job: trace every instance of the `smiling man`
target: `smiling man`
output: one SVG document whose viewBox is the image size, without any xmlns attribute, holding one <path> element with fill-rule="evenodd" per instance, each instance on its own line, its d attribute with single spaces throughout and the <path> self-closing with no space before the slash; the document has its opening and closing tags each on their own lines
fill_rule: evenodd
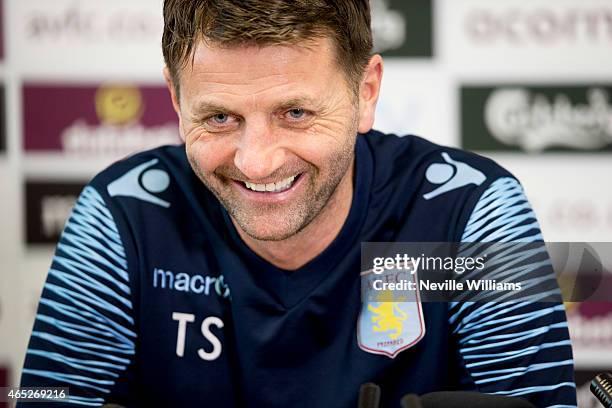
<svg viewBox="0 0 612 408">
<path fill-rule="evenodd" d="M 369 6 L 367 0 L 165 0 L 164 5 L 164 73 L 178 118 L 183 145 L 162 147 L 129 157 L 98 174 L 84 189 L 62 234 L 42 295 L 23 370 L 22 386 L 69 387 L 69 399 L 52 404 L 97 406 L 110 401 L 128 406 L 297 407 L 353 407 L 361 384 L 374 381 L 382 386 L 382 406 L 397 407 L 403 394 L 450 390 L 466 390 L 526 398 L 538 406 L 575 406 L 573 363 L 563 304 L 526 301 L 513 303 L 372 302 L 361 298 L 360 242 L 541 242 L 537 221 L 516 178 L 490 160 L 461 150 L 439 146 L 415 136 L 396 137 L 371 130 L 383 72 L 382 57 L 372 54 Z M 519 279 L 554 280 L 544 253 L 530 261 Z"/>
<path fill-rule="evenodd" d="M 366 62 L 364 79 L 349 79 L 335 62 L 336 52 L 332 39 L 322 35 L 299 40 L 299 45 L 266 45 L 248 44 L 229 49 L 204 42 L 194 44 L 193 61 L 174 74 L 167 70 L 166 76 L 180 120 L 181 134 L 186 143 L 187 157 L 196 174 L 227 210 L 241 237 L 254 251 L 277 266 L 287 269 L 295 269 L 312 259 L 331 243 L 344 223 L 351 205 L 356 135 L 358 131 L 367 132 L 372 126 L 382 71 L 381 57 L 377 56 Z M 363 82 L 360 91 L 351 88 L 350 80 Z M 272 29 L 268 35 L 274 38 L 278 36 Z"/>
</svg>

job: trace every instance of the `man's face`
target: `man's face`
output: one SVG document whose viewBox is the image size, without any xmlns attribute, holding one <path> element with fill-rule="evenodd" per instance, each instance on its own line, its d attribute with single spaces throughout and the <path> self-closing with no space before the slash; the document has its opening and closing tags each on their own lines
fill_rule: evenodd
<svg viewBox="0 0 612 408">
<path fill-rule="evenodd" d="M 281 240 L 292 236 L 309 224 L 330 201 L 340 182 L 347 182 L 354 156 L 354 145 L 359 125 L 358 100 L 349 89 L 345 75 L 336 62 L 331 41 L 322 38 L 308 47 L 282 46 L 219 48 L 199 42 L 194 55 L 193 64 L 188 64 L 181 73 L 179 110 L 181 134 L 186 143 L 187 156 L 195 172 L 203 182 L 219 199 L 242 230 L 253 238 L 261 240 Z"/>
</svg>

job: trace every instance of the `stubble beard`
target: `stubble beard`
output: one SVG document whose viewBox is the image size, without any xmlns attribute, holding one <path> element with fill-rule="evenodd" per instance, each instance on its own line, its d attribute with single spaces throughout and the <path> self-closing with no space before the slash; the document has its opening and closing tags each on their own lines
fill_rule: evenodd
<svg viewBox="0 0 612 408">
<path fill-rule="evenodd" d="M 305 163 L 307 168 L 308 178 L 306 186 L 298 186 L 305 191 L 291 203 L 279 205 L 271 204 L 259 204 L 255 206 L 246 204 L 240 199 L 228 175 L 241 173 L 235 167 L 220 174 L 205 174 L 200 167 L 196 158 L 188 154 L 189 161 L 196 175 L 217 198 L 244 233 L 256 240 L 263 241 L 283 241 L 297 234 L 309 225 L 317 216 L 321 215 L 337 191 L 340 184 L 346 175 L 354 158 L 354 150 L 357 132 L 357 126 L 354 122 L 345 137 L 346 142 L 338 151 L 327 158 L 325 166 L 330 170 L 326 180 L 320 180 L 322 176 L 318 168 L 309 163 Z M 275 220 L 270 224 L 269 216 Z M 292 174 L 284 170 L 283 174 Z M 352 184 L 352 179 L 347 181 Z"/>
</svg>

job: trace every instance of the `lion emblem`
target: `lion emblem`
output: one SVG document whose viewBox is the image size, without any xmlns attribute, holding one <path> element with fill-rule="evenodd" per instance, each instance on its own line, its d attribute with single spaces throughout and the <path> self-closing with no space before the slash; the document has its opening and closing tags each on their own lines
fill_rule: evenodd
<svg viewBox="0 0 612 408">
<path fill-rule="evenodd" d="M 390 339 L 395 340 L 402 334 L 403 328 L 403 323 L 407 318 L 407 314 L 398 306 L 396 302 L 380 302 L 380 306 L 375 307 L 368 303 L 368 310 L 375 314 L 370 320 L 377 325 L 372 327 L 373 331 L 378 332 L 392 332 L 388 334 Z"/>
</svg>

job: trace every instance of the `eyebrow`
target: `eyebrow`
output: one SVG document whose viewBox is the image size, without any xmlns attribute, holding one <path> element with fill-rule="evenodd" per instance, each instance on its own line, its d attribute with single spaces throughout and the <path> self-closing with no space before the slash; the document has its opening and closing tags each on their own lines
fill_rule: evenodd
<svg viewBox="0 0 612 408">
<path fill-rule="evenodd" d="M 193 114 L 197 115 L 206 112 L 227 112 L 231 110 L 224 106 L 213 102 L 205 101 L 199 101 L 195 106 L 193 110 Z"/>
<path fill-rule="evenodd" d="M 320 103 L 307 96 L 301 96 L 295 97 L 280 102 L 274 107 L 274 111 L 306 106 L 312 109 L 320 109 Z M 221 104 L 210 101 L 204 100 L 196 103 L 192 113 L 193 116 L 198 116 L 204 113 L 213 112 L 219 112 L 235 114 L 233 110 Z"/>
<path fill-rule="evenodd" d="M 309 97 L 304 96 L 292 98 L 282 102 L 277 106 L 276 110 L 281 110 L 293 108 L 306 106 L 310 106 L 318 109 L 320 103 Z"/>
</svg>

